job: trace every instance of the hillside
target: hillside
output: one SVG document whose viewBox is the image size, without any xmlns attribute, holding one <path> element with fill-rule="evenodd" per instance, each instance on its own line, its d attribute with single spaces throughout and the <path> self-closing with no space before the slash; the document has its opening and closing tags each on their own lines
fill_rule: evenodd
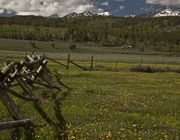
<svg viewBox="0 0 180 140">
<path fill-rule="evenodd" d="M 4 17 L 0 17 L 0 38 L 9 39 L 33 40 L 44 41 L 53 41 L 58 40 L 78 42 L 94 42 L 100 44 L 107 47 L 122 46 L 131 46 L 134 48 L 142 48 L 142 51 L 147 48 L 150 48 L 157 51 L 176 52 L 180 52 L 180 17 L 163 17 L 159 18 L 137 17 L 133 18 L 117 17 L 97 17 L 99 16 L 87 17 L 65 18 L 51 19 L 42 17 L 28 16 L 19 16 L 15 17 L 10 17 L 12 18 Z"/>
</svg>

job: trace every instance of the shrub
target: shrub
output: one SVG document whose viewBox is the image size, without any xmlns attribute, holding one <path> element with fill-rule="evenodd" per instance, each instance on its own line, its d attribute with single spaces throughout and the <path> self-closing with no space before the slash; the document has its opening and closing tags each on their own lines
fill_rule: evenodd
<svg viewBox="0 0 180 140">
<path fill-rule="evenodd" d="M 77 48 L 75 44 L 71 44 L 69 47 L 70 50 L 75 50 Z"/>
<path fill-rule="evenodd" d="M 39 49 L 39 47 L 37 47 L 35 42 L 29 42 L 29 43 L 32 48 Z"/>
<path fill-rule="evenodd" d="M 180 73 L 180 69 L 172 69 L 168 67 L 162 68 L 155 67 L 157 68 L 153 67 L 147 66 L 136 66 L 134 67 L 133 67 L 129 70 L 132 72 L 143 72 L 150 73 L 165 72 L 173 72 Z"/>
</svg>

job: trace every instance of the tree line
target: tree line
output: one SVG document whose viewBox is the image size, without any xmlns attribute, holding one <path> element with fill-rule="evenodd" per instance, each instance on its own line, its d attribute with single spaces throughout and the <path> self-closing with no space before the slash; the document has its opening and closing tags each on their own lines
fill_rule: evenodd
<svg viewBox="0 0 180 140">
<path fill-rule="evenodd" d="M 129 45 L 133 47 L 138 47 L 149 48 L 160 51 L 180 51 L 180 17 L 166 17 L 158 18 L 138 17 L 134 18 L 116 17 L 100 17 L 96 16 L 92 17 L 63 18 L 55 19 L 41 17 L 29 16 L 19 16 L 15 17 L 0 17 L 0 38 L 13 39 L 30 40 L 49 41 L 62 40 L 66 41 L 83 42 L 96 42 L 108 47 L 120 46 Z"/>
</svg>

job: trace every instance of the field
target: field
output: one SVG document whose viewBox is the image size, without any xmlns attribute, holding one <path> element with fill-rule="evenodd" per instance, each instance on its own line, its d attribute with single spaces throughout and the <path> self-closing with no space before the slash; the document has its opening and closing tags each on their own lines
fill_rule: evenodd
<svg viewBox="0 0 180 140">
<path fill-rule="evenodd" d="M 87 46 L 86 49 L 79 47 L 81 52 L 72 52 L 67 48 L 67 44 L 65 44 L 64 52 L 62 51 L 57 52 L 45 49 L 40 51 L 45 53 L 52 58 L 60 59 L 65 65 L 66 63 L 67 53 L 72 53 L 72 58 L 79 64 L 89 66 L 89 61 L 92 54 L 95 58 L 94 71 L 83 71 L 71 65 L 69 70 L 66 69 L 51 62 L 48 65 L 52 72 L 57 71 L 61 76 L 64 83 L 73 89 L 72 91 L 68 91 L 64 88 L 59 94 L 58 98 L 55 100 L 52 95 L 52 91 L 38 87 L 35 89 L 36 93 L 41 95 L 44 99 L 42 105 L 45 110 L 50 116 L 54 120 L 62 126 L 66 132 L 64 135 L 69 139 L 86 140 L 99 139 L 106 140 L 111 139 L 115 140 L 146 139 L 163 139 L 180 140 L 180 73 L 135 73 L 129 71 L 132 66 L 138 65 L 142 57 L 143 61 L 143 65 L 158 67 L 180 68 L 180 63 L 179 54 L 162 53 L 149 51 L 145 52 L 139 52 L 136 50 L 126 52 L 126 50 L 120 50 L 117 48 L 104 48 L 94 47 L 94 48 Z M 33 108 L 31 103 L 24 102 L 18 99 L 14 98 L 21 107 L 23 114 L 28 117 L 35 115 L 36 117 L 36 123 L 39 127 L 35 128 L 35 131 L 24 132 L 26 135 L 23 134 L 23 129 L 21 129 L 21 139 L 26 139 L 51 140 L 57 139 L 56 132 L 53 126 L 48 126 Z M 13 40 L 5 41 L 1 39 L 0 41 L 6 43 L 6 48 L 2 48 L 2 42 L 0 46 L 0 61 L 1 63 L 6 60 L 19 59 L 23 56 L 25 52 L 32 52 L 31 48 L 28 49 L 24 48 L 22 53 Z M 1 120 L 11 119 L 5 108 L 0 103 L 0 116 Z M 3 138 L 12 133 L 8 130 L 0 132 L 0 138 Z M 7 48 L 9 43 L 11 47 L 14 43 L 15 48 L 12 47 Z M 91 49 L 92 53 L 86 53 Z M 118 49 L 120 53 L 116 53 Z M 24 42 L 28 44 L 25 40 Z"/>
<path fill-rule="evenodd" d="M 43 53 L 52 58 L 57 59 L 63 60 L 67 60 L 67 56 L 69 52 L 72 54 L 72 60 L 89 61 L 92 55 L 94 57 L 96 61 L 113 62 L 117 61 L 122 62 L 124 62 L 139 63 L 142 58 L 144 63 L 152 63 L 169 64 L 167 63 L 174 64 L 180 64 L 180 52 L 160 52 L 147 49 L 146 48 L 144 52 L 142 52 L 138 49 L 122 49 L 118 47 L 103 47 L 99 44 L 93 43 L 76 43 L 77 49 L 73 51 L 69 49 L 69 45 L 74 43 L 72 42 L 65 42 L 61 41 L 51 42 L 46 42 L 34 41 L 37 47 L 35 48 L 34 48 L 30 45 L 30 41 L 21 40 L 1 39 L 0 40 L 0 61 L 4 59 L 4 57 L 7 59 L 18 58 L 23 57 L 25 53 L 29 53 L 33 51 L 37 52 L 38 53 Z M 55 47 L 53 48 L 51 43 L 55 43 Z"/>
</svg>

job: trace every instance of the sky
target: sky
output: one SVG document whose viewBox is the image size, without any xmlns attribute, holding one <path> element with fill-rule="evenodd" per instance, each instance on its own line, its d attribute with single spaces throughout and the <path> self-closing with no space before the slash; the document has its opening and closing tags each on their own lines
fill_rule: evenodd
<svg viewBox="0 0 180 140">
<path fill-rule="evenodd" d="M 86 11 L 94 10 L 98 10 L 102 11 L 102 10 L 111 12 L 113 15 L 118 16 L 123 16 L 128 15 L 134 13 L 136 14 L 149 12 L 156 7 L 163 5 L 163 6 L 174 5 L 180 7 L 180 0 L 0 0 L 0 14 L 4 12 L 3 8 L 4 9 L 12 10 L 10 12 L 16 13 L 18 15 L 31 15 L 50 16 L 54 14 L 58 14 L 59 16 L 63 16 L 73 12 L 80 13 Z"/>
</svg>

